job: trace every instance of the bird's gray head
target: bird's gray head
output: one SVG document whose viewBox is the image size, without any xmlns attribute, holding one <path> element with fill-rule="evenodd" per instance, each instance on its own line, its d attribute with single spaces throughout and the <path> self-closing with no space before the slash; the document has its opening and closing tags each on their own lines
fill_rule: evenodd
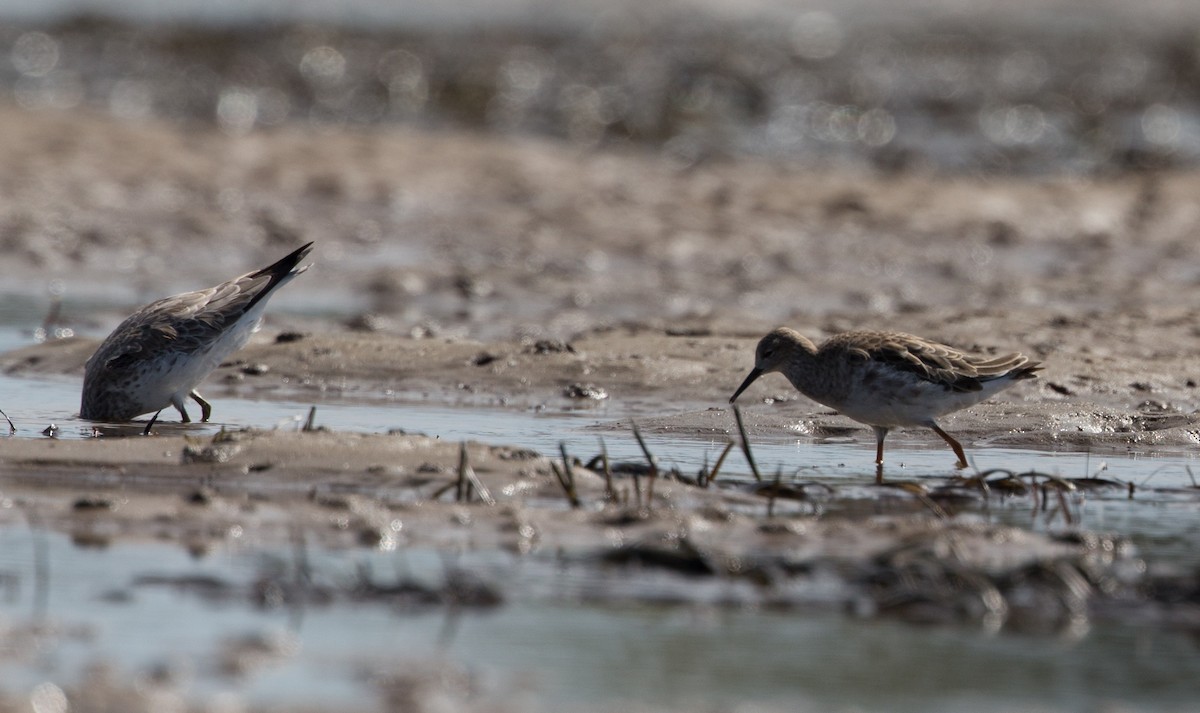
<svg viewBox="0 0 1200 713">
<path fill-rule="evenodd" d="M 761 339 L 756 348 L 755 368 L 761 370 L 764 374 L 783 370 L 786 365 L 792 360 L 796 349 L 799 345 L 806 341 L 799 333 L 792 329 L 784 327 L 780 327 L 769 333 Z"/>
<path fill-rule="evenodd" d="M 806 341 L 798 332 L 789 328 L 781 327 L 774 330 L 762 338 L 756 347 L 755 367 L 746 378 L 730 399 L 731 404 L 752 383 L 762 375 L 783 370 L 788 363 L 793 359 L 793 355 L 798 346 Z"/>
</svg>

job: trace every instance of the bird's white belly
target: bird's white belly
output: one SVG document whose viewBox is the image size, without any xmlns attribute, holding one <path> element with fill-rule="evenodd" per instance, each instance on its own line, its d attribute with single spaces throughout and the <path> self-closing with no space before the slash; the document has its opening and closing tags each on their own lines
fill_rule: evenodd
<svg viewBox="0 0 1200 713">
<path fill-rule="evenodd" d="M 970 392 L 955 392 L 940 385 L 922 380 L 905 378 L 895 380 L 884 388 L 875 389 L 864 386 L 858 386 L 848 392 L 840 403 L 830 405 L 846 416 L 860 422 L 875 426 L 892 427 L 917 426 L 926 425 L 947 414 L 975 405 L 1010 383 L 1006 380 L 999 380 L 985 384 L 983 390 Z"/>
<path fill-rule="evenodd" d="M 147 366 L 147 378 L 141 379 L 139 384 L 132 389 L 134 397 L 143 405 L 147 412 L 164 408 L 174 402 L 183 402 L 194 389 L 230 355 L 240 349 L 258 327 L 260 310 L 255 310 L 256 314 L 248 315 L 207 345 L 191 352 L 175 352 Z"/>
</svg>

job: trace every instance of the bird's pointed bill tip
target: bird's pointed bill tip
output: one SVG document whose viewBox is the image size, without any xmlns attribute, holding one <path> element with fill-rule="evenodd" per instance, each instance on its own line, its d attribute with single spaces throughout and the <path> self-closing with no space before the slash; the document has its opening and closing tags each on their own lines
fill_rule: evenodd
<svg viewBox="0 0 1200 713">
<path fill-rule="evenodd" d="M 743 391 L 747 388 L 758 378 L 762 375 L 763 371 L 759 368 L 755 368 L 750 372 L 746 378 L 729 399 L 729 403 L 733 404 Z"/>
</svg>

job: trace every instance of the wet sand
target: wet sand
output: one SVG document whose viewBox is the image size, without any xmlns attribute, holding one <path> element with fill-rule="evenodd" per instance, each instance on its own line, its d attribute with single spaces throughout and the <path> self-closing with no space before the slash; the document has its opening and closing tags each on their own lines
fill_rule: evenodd
<svg viewBox="0 0 1200 713">
<path fill-rule="evenodd" d="M 1105 178 L 974 178 L 910 172 L 816 171 L 749 157 L 688 165 L 627 150 L 586 150 L 548 141 L 386 127 L 325 129 L 291 126 L 231 136 L 212 127 L 0 108 L 0 242 L 6 254 L 0 272 L 8 289 L 37 295 L 57 280 L 66 302 L 56 324 L 100 336 L 138 303 L 252 270 L 305 241 L 315 240 L 314 267 L 277 297 L 260 337 L 212 376 L 205 391 L 219 413 L 221 394 L 376 400 L 557 409 L 596 396 L 621 404 L 650 428 L 684 434 L 733 433 L 726 400 L 750 368 L 755 341 L 771 327 L 786 323 L 816 338 L 850 328 L 899 329 L 982 352 L 1022 351 L 1046 363 L 1042 375 L 944 423 L 971 448 L 998 445 L 1144 453 L 1196 444 L 1200 251 L 1192 231 L 1200 211 L 1200 174 L 1183 170 Z M 627 476 L 610 497 L 601 474 L 576 466 L 580 509 L 570 508 L 548 457 L 495 444 L 470 444 L 470 463 L 495 502 L 453 502 L 460 464 L 459 446 L 411 435 L 245 432 L 197 440 L 160 431 L 158 436 L 67 441 L 6 439 L 0 452 L 7 497 L 84 539 L 104 520 L 103 537 L 171 537 L 200 552 L 235 525 L 284 540 L 297 524 L 335 546 L 374 547 L 400 517 L 406 542 L 441 547 L 499 547 L 532 554 L 562 552 L 710 576 L 762 578 L 759 604 L 810 605 L 773 599 L 814 562 L 832 563 L 854 599 L 866 591 L 878 612 L 918 620 L 982 620 L 996 590 L 1007 596 L 1009 626 L 1051 631 L 1075 615 L 1076 596 L 1099 617 L 1123 596 L 1145 596 L 1155 575 L 1131 565 L 1120 542 L 1088 534 L 1063 537 L 951 517 L 949 479 L 878 492 L 879 507 L 816 518 L 810 494 L 739 486 L 706 488 L 662 477 L 640 503 Z M 743 396 L 751 436 L 800 426 L 804 433 L 872 439 L 868 430 L 799 397 L 780 377 L 769 377 Z M 52 340 L 0 355 L 0 369 L 13 375 L 81 374 L 97 336 Z M 930 592 L 951 580 L 970 597 L 895 606 L 901 584 L 872 577 L 912 566 L 912 558 L 945 566 Z M 1091 584 L 1082 595 L 1070 578 L 1030 581 L 1048 562 L 1082 572 Z M 1061 609 L 1016 611 L 1029 598 Z M 945 447 L 934 435 L 917 432 L 933 448 Z M 91 298 L 115 307 L 85 308 Z"/>
<path fill-rule="evenodd" d="M 315 267 L 276 299 L 261 337 L 210 378 L 211 389 L 258 396 L 281 392 L 369 399 L 384 392 L 432 402 L 555 407 L 602 395 L 665 427 L 703 433 L 732 427 L 730 418 L 713 419 L 751 366 L 754 342 L 771 327 L 786 323 L 815 338 L 851 328 L 896 329 L 986 353 L 1020 350 L 1046 363 L 1042 376 L 946 421 L 955 434 L 1000 444 L 1121 450 L 1195 444 L 1200 306 L 1200 250 L 1189 227 L 1200 212 L 1200 173 L 1155 173 L 1110 179 L 1000 178 L 820 171 L 748 159 L 685 167 L 638 153 L 579 149 L 551 142 L 382 127 L 357 130 L 290 127 L 231 137 L 213 128 L 9 108 L 0 111 L 6 285 L 37 295 L 53 282 L 66 290 L 62 324 L 100 336 L 139 303 L 185 289 L 203 287 L 263 264 L 303 241 L 316 240 Z M 810 432 L 859 427 L 800 397 L 778 376 L 754 385 L 744 399 L 753 431 L 801 421 Z M 79 373 L 97 338 L 51 340 L 1 357 L 0 366 L 11 374 Z M 121 307 L 89 310 L 92 296 Z"/>
<path fill-rule="evenodd" d="M 1032 179 L 810 171 L 746 159 L 684 168 L 640 154 L 582 150 L 550 142 L 388 128 L 332 131 L 293 127 L 232 138 L 210 128 L 152 122 L 122 123 L 97 115 L 0 110 L 0 158 L 7 167 L 3 196 L 4 279 L 11 289 L 42 295 L 51 282 L 66 290 L 62 324 L 101 335 L 138 304 L 186 289 L 201 288 L 266 263 L 302 241 L 315 240 L 314 269 L 277 298 L 262 336 L 209 381 L 246 394 L 280 387 L 368 398 L 384 389 L 447 403 L 475 400 L 524 408 L 588 395 L 588 384 L 654 418 L 723 405 L 750 367 L 756 338 L 785 323 L 816 339 L 844 329 L 895 329 L 983 352 L 1022 351 L 1046 363 L 1042 377 L 949 420 L 954 430 L 1029 446 L 1121 447 L 1194 444 L 1191 413 L 1197 409 L 1200 248 L 1191 230 L 1200 209 L 1200 173 L 1156 173 L 1111 179 L 1051 178 Z M 49 341 L 2 357 L 7 372 L 79 374 L 96 340 Z M 787 406 L 750 409 L 757 417 L 837 423 L 774 376 L 747 392 L 747 405 L 768 397 Z M 244 364 L 266 364 L 263 376 L 246 376 Z M 121 307 L 87 309 L 90 297 Z M 709 429 L 684 417 L 677 427 Z M 303 337 L 272 341 L 283 331 Z"/>
</svg>

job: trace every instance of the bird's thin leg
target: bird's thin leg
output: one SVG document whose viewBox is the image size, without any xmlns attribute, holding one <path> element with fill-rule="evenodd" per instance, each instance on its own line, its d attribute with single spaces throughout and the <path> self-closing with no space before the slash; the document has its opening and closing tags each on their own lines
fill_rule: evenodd
<svg viewBox="0 0 1200 713">
<path fill-rule="evenodd" d="M 888 428 L 873 426 L 877 441 L 876 470 L 876 485 L 883 484 L 883 458 L 884 440 L 889 431 Z"/>
<path fill-rule="evenodd" d="M 185 408 L 183 400 L 177 397 L 172 397 L 171 403 L 178 411 L 180 414 L 182 423 L 190 423 L 190 419 Z"/>
<path fill-rule="evenodd" d="M 202 412 L 201 422 L 208 422 L 210 418 L 212 410 L 211 404 L 204 399 L 196 390 L 192 390 L 189 395 L 195 401 L 201 406 Z"/>
<path fill-rule="evenodd" d="M 968 465 L 964 451 L 960 443 L 942 429 L 935 423 L 930 423 L 929 427 L 949 444 L 954 451 L 958 459 L 957 468 L 961 469 L 969 467 Z"/>
<path fill-rule="evenodd" d="M 877 441 L 877 452 L 875 462 L 877 466 L 882 466 L 883 462 L 884 445 L 884 441 L 890 429 L 883 427 L 873 426 Z"/>
<path fill-rule="evenodd" d="M 150 436 L 152 428 L 161 413 L 162 409 L 159 409 L 149 421 L 146 426 L 143 432 L 143 436 Z"/>
</svg>

